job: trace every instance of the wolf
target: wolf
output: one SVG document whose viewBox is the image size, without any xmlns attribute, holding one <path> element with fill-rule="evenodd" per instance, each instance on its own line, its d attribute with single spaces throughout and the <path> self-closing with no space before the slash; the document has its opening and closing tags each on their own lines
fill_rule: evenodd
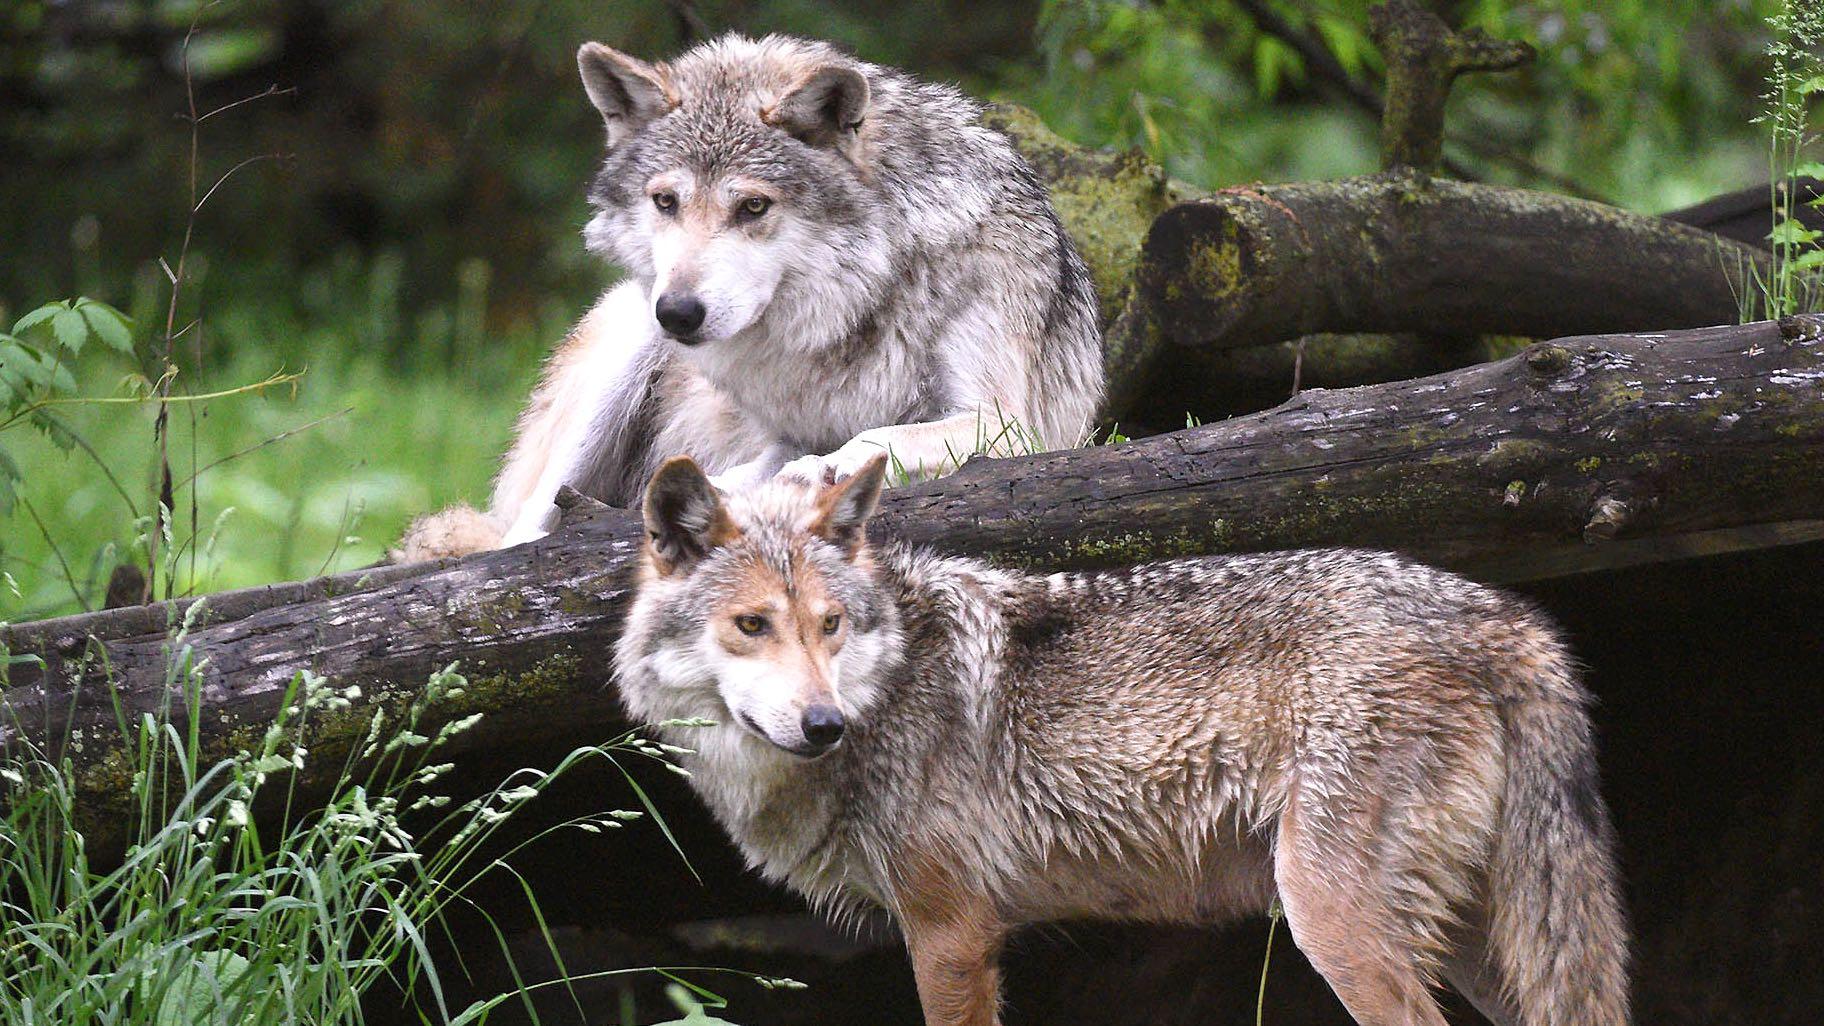
<svg viewBox="0 0 1824 1026">
<path fill-rule="evenodd" d="M 1588 696 L 1552 623 L 1524 601 L 1392 554 L 1335 549 L 1181 559 L 1112 571 L 1036 575 L 896 545 L 875 550 L 865 533 L 886 472 L 881 457 L 834 486 L 783 478 L 743 493 L 723 494 L 688 457 L 664 463 L 642 502 L 649 542 L 613 665 L 626 709 L 679 747 L 693 786 L 754 867 L 836 913 L 878 905 L 902 927 L 928 1026 L 988 1026 L 998 1021 L 997 954 L 1010 930 L 1039 921 L 1091 918 L 1211 925 L 1281 905 L 1295 941 L 1361 1026 L 1443 1026 L 1433 987 L 1445 979 L 1499 1026 L 1621 1026 L 1628 1021 L 1627 940 L 1609 817 L 1599 791 Z"/>
<path fill-rule="evenodd" d="M 462 507 L 422 520 L 409 533 L 398 558 L 414 560 L 530 541 L 555 526 L 554 496 L 563 484 L 615 505 L 632 506 L 653 469 L 667 457 L 686 453 L 734 489 L 786 471 L 803 477 L 846 476 L 885 450 L 909 479 L 942 474 L 974 451 L 1002 455 L 1081 444 L 1090 431 L 1104 390 L 1095 287 L 1039 180 L 1005 137 L 980 123 L 981 107 L 956 90 L 850 57 L 825 43 L 773 35 L 757 40 L 731 35 L 696 47 L 668 62 L 648 63 L 593 42 L 577 54 L 582 83 L 606 126 L 607 154 L 588 194 L 595 213 L 583 232 L 588 249 L 625 267 L 628 278 L 605 294 L 551 358 L 519 423 L 486 515 Z"/>
</svg>

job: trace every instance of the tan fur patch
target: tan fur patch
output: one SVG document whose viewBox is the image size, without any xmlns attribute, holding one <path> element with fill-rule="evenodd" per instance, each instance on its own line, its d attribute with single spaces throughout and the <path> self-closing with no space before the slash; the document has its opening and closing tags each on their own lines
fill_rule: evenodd
<svg viewBox="0 0 1824 1026">
<path fill-rule="evenodd" d="M 408 528 L 399 545 L 388 552 L 389 560 L 400 565 L 451 557 L 458 557 L 493 548 L 501 537 L 503 527 L 494 519 L 466 504 L 459 504 L 438 512 L 417 517 Z"/>
<path fill-rule="evenodd" d="M 847 632 L 841 605 L 834 600 L 817 574 L 797 575 L 790 588 L 774 569 L 757 560 L 747 563 L 738 582 L 727 590 L 713 617 L 712 628 L 719 644 L 733 656 L 764 659 L 778 666 L 795 668 L 797 677 L 805 681 L 806 701 L 830 700 L 830 661 L 841 648 Z M 756 634 L 742 630 L 743 617 L 757 617 L 765 626 Z M 836 630 L 827 633 L 824 626 L 829 617 L 834 617 Z"/>
<path fill-rule="evenodd" d="M 920 1000 L 928 1026 L 993 1026 L 998 1023 L 999 985 L 998 959 L 1008 928 L 987 897 L 969 892 L 941 860 L 925 852 L 906 856 L 903 896 L 896 911 L 905 934 Z"/>
</svg>

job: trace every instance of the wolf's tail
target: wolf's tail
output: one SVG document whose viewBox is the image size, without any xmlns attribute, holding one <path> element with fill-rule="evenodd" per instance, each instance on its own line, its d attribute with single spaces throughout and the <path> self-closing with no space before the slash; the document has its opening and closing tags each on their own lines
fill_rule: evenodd
<svg viewBox="0 0 1824 1026">
<path fill-rule="evenodd" d="M 1628 1022 L 1628 937 L 1614 857 L 1614 831 L 1599 790 L 1588 700 L 1568 653 L 1543 629 L 1532 647 L 1543 672 L 1503 703 L 1508 755 L 1501 828 L 1493 858 L 1489 900 L 1490 954 L 1522 1026 L 1625 1026 Z"/>
</svg>

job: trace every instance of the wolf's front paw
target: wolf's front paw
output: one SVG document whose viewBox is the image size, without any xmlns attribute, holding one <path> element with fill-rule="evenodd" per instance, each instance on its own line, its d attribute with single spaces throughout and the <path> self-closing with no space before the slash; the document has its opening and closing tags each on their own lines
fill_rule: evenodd
<svg viewBox="0 0 1824 1026">
<path fill-rule="evenodd" d="M 726 493 L 742 492 L 755 487 L 769 479 L 768 469 L 758 461 L 738 465 L 726 471 L 709 477 L 709 481 L 717 489 Z"/>
<path fill-rule="evenodd" d="M 504 534 L 496 547 L 501 548 L 508 548 L 545 538 L 549 532 L 535 519 L 523 518 Z"/>
<path fill-rule="evenodd" d="M 865 433 L 828 455 L 807 455 L 789 462 L 779 472 L 779 476 L 791 476 L 815 485 L 829 485 L 853 476 L 883 452 L 889 452 L 888 446 L 867 437 Z"/>
<path fill-rule="evenodd" d="M 793 459 L 778 471 L 777 477 L 797 479 L 813 485 L 831 484 L 840 479 L 837 470 L 837 466 L 833 461 L 834 453 L 829 457 L 812 454 Z"/>
</svg>

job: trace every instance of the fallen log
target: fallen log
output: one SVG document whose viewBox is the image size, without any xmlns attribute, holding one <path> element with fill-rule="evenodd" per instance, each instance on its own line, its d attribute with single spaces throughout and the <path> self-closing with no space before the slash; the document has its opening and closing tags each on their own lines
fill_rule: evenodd
<svg viewBox="0 0 1824 1026">
<path fill-rule="evenodd" d="M 1314 389 L 1271 411 L 1119 445 L 970 463 L 952 477 L 891 492 L 874 527 L 876 534 L 1037 570 L 1106 566 L 1195 554 L 1339 544 L 1393 548 L 1497 582 L 1536 579 L 1614 565 L 1824 537 L 1824 318 L 1660 334 L 1581 337 L 1534 345 L 1506 360 L 1410 381 L 1333 391 Z M 114 613 L 79 616 L 0 630 L 5 648 L 43 661 L 13 666 L 0 742 L 23 738 L 55 747 L 67 736 L 85 803 L 105 825 L 131 771 L 114 746 L 116 714 L 109 685 L 132 716 L 163 701 L 173 660 L 202 665 L 203 734 L 210 754 L 232 753 L 270 718 L 293 675 L 304 668 L 364 691 L 350 711 L 319 722 L 314 765 L 329 766 L 364 733 L 374 711 L 405 702 L 433 670 L 459 660 L 472 679 L 468 691 L 434 711 L 433 718 L 489 714 L 463 741 L 471 748 L 538 741 L 559 729 L 620 727 L 608 666 L 641 530 L 630 514 L 604 508 L 576 518 L 542 542 L 437 565 L 414 575 L 320 589 L 323 594 L 266 609 L 202 610 L 179 642 L 162 630 L 120 637 Z"/>
<path fill-rule="evenodd" d="M 1156 220 L 1145 249 L 1156 274 L 1142 282 L 1169 340 L 1188 347 L 1227 348 L 1324 331 L 1414 331 L 1448 335 L 1507 334 L 1557 338 L 1575 326 L 1587 334 L 1733 321 L 1742 287 L 1738 271 L 1764 263 L 1768 253 L 1693 228 L 1583 200 L 1396 172 L 1344 181 L 1231 189 L 1174 207 Z"/>
<path fill-rule="evenodd" d="M 1636 330 L 1688 328 L 1735 321 L 1753 271 L 1765 276 L 1768 252 L 1695 227 L 1586 200 L 1530 190 L 1450 181 L 1407 168 L 1333 182 L 1235 187 L 1208 194 L 1174 180 L 1140 154 L 1083 149 L 1059 137 L 1027 110 L 1000 106 L 989 113 L 988 124 L 1008 135 L 1049 188 L 1062 221 L 1090 265 L 1101 300 L 1109 392 L 1106 419 L 1170 424 L 1235 408 L 1231 350 L 1273 346 L 1318 333 L 1415 333 L 1454 349 L 1479 336 L 1542 338 Z M 1412 344 L 1375 342 L 1375 360 L 1386 351 L 1384 380 L 1410 368 Z"/>
<path fill-rule="evenodd" d="M 1532 60 L 1531 47 L 1452 29 L 1417 0 L 1387 0 L 1371 9 L 1373 36 L 1386 61 L 1388 98 L 1366 97 L 1382 117 L 1382 172 L 1333 182 L 1240 186 L 1208 194 L 1176 181 L 1137 152 L 1118 154 L 1083 149 L 1057 137 L 1026 110 L 998 107 L 987 122 L 1010 137 L 1049 188 L 1061 219 L 1089 262 L 1101 296 L 1108 389 L 1105 420 L 1168 424 L 1234 410 L 1233 359 L 1220 350 L 1273 346 L 1313 334 L 1416 335 L 1454 349 L 1479 336 L 1544 338 L 1612 332 L 1685 328 L 1736 321 L 1754 276 L 1768 277 L 1767 251 L 1674 221 L 1558 194 L 1440 179 L 1446 107 L 1453 82 L 1464 72 L 1510 69 Z M 1410 364 L 1411 340 L 1374 339 L 1366 348 L 1386 356 L 1387 369 L 1355 380 L 1389 380 Z M 1287 34 L 1289 27 L 1254 10 L 1265 31 Z"/>
</svg>

